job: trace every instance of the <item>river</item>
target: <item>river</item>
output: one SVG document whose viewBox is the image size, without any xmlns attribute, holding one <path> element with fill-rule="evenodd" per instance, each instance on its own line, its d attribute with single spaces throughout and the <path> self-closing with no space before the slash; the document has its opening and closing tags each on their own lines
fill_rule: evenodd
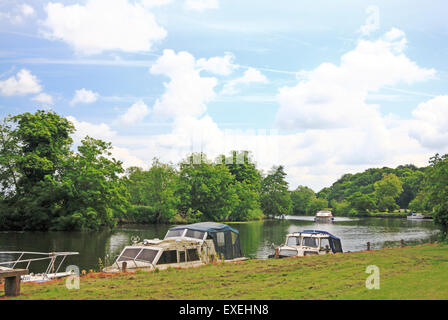
<svg viewBox="0 0 448 320">
<path fill-rule="evenodd" d="M 402 238 L 406 244 L 415 244 L 435 240 L 438 230 L 432 221 L 411 221 L 404 219 L 382 218 L 364 218 L 354 219 L 338 217 L 333 224 L 315 224 L 312 217 L 304 217 L 290 216 L 283 220 L 271 220 L 229 224 L 240 232 L 240 238 L 243 254 L 248 257 L 257 258 L 264 258 L 273 253 L 274 247 L 284 243 L 286 234 L 307 229 L 325 230 L 340 238 L 344 252 L 365 250 L 367 241 L 371 243 L 371 249 L 398 246 Z M 0 232 L 0 251 L 36 251 L 41 252 L 74 251 L 79 252 L 79 255 L 68 258 L 64 265 L 77 265 L 81 270 L 98 269 L 98 259 L 111 260 L 118 255 L 125 246 L 131 243 L 131 237 L 138 237 L 142 239 L 163 238 L 170 225 L 130 225 L 117 228 L 113 231 L 89 232 Z"/>
</svg>

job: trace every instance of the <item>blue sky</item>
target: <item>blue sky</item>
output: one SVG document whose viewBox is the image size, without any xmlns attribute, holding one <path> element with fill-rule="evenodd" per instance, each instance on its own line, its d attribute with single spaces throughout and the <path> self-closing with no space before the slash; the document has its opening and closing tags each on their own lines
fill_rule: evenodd
<svg viewBox="0 0 448 320">
<path fill-rule="evenodd" d="M 74 138 L 78 141 L 87 134 L 111 141 L 114 146 L 114 155 L 128 165 L 147 166 L 153 157 L 176 163 L 188 152 L 202 150 L 213 156 L 234 149 L 244 148 L 252 150 L 256 161 L 265 171 L 275 164 L 285 164 L 291 189 L 300 184 L 310 186 L 316 190 L 329 185 L 345 172 L 357 172 L 369 167 L 394 166 L 406 163 L 425 165 L 432 154 L 448 152 L 448 67 L 446 62 L 448 29 L 446 20 L 447 4 L 443 1 L 322 1 L 147 0 L 23 1 L 1 0 L 0 5 L 0 112 L 2 116 L 45 108 L 50 108 L 74 121 L 78 131 Z"/>
</svg>

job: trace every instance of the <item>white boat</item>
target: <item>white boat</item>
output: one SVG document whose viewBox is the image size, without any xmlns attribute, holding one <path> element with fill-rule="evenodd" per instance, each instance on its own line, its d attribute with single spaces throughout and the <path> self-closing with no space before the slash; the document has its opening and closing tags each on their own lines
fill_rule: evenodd
<svg viewBox="0 0 448 320">
<path fill-rule="evenodd" d="M 410 220 L 419 220 L 428 219 L 432 219 L 432 217 L 428 217 L 423 215 L 419 213 L 411 212 L 411 214 L 407 216 L 407 219 Z"/>
<path fill-rule="evenodd" d="M 314 221 L 318 223 L 330 223 L 334 221 L 334 218 L 331 211 L 325 210 L 321 210 L 316 213 L 316 217 L 315 215 Z"/>
<path fill-rule="evenodd" d="M 275 257 L 279 258 L 288 257 L 299 256 L 322 255 L 332 253 L 343 253 L 340 239 L 325 231 L 315 230 L 303 230 L 305 231 L 292 233 L 287 235 L 286 238 L 285 244 L 277 248 L 276 247 L 275 255 L 269 257 Z"/>
<path fill-rule="evenodd" d="M 69 276 L 73 273 L 71 272 L 59 272 L 67 256 L 78 255 L 78 252 L 60 252 L 44 253 L 38 252 L 16 251 L 2 251 L 0 254 L 0 270 L 13 270 L 16 268 L 25 269 L 29 270 L 32 263 L 37 261 L 43 262 L 48 261 L 48 265 L 44 271 L 37 273 L 32 273 L 21 276 L 21 282 L 44 282 Z"/>
<path fill-rule="evenodd" d="M 167 234 L 163 240 L 158 239 L 148 240 L 125 247 L 112 265 L 103 269 L 104 272 L 121 272 L 125 270 L 132 272 L 141 269 L 150 271 L 156 269 L 166 269 L 170 267 L 181 268 L 188 268 L 203 265 L 213 261 L 220 260 L 225 262 L 247 260 L 242 255 L 238 231 L 226 225 L 212 222 L 206 222 L 174 227 L 168 230 Z"/>
</svg>

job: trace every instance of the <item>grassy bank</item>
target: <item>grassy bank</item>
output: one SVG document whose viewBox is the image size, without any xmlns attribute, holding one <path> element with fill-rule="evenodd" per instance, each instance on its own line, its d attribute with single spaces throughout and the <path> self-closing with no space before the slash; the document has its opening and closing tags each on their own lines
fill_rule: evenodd
<svg viewBox="0 0 448 320">
<path fill-rule="evenodd" d="M 23 284 L 22 289 L 23 295 L 16 299 L 189 299 L 193 300 L 204 299 L 379 299 L 448 299 L 448 245 L 440 245 L 436 244 L 411 247 L 400 249 L 384 249 L 375 251 L 300 258 L 292 258 L 276 260 L 250 260 L 245 262 L 210 265 L 192 269 L 182 270 L 173 269 L 159 272 L 140 272 L 133 274 L 90 274 L 81 278 L 81 288 L 77 290 L 66 290 L 65 281 L 40 284 Z M 369 290 L 364 286 L 368 275 L 365 271 L 368 265 L 377 265 L 380 269 L 380 290 Z"/>
</svg>

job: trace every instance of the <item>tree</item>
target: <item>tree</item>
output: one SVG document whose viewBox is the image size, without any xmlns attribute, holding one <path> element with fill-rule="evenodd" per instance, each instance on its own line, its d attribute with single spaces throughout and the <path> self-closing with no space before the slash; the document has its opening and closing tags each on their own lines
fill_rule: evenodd
<svg viewBox="0 0 448 320">
<path fill-rule="evenodd" d="M 446 241 L 448 238 L 448 154 L 441 156 L 437 153 L 435 156 L 430 158 L 430 165 L 427 171 L 426 179 L 426 183 L 425 183 L 427 191 L 428 201 L 434 212 L 434 222 L 441 228 L 441 238 Z"/>
<path fill-rule="evenodd" d="M 203 219 L 215 221 L 223 221 L 228 219 L 233 211 L 239 204 L 239 199 L 236 190 L 235 183 L 235 179 L 225 164 L 221 164 L 215 165 L 210 162 L 203 153 L 196 153 L 191 155 L 184 161 L 180 165 L 180 176 L 178 193 L 180 197 L 180 202 L 179 209 L 180 213 L 186 216 L 188 212 L 200 212 Z"/>
<path fill-rule="evenodd" d="M 313 215 L 315 215 L 317 212 L 322 210 L 328 208 L 328 201 L 325 199 L 317 198 L 315 198 L 311 200 L 307 210 L 308 214 Z"/>
<path fill-rule="evenodd" d="M 382 211 L 388 210 L 393 211 L 399 208 L 395 200 L 399 195 L 403 192 L 402 183 L 398 177 L 392 173 L 387 174 L 383 174 L 382 179 L 374 184 L 375 192 L 378 202 L 378 208 Z"/>
<path fill-rule="evenodd" d="M 261 218 L 262 214 L 260 206 L 261 173 L 257 169 L 255 163 L 251 160 L 249 151 L 232 151 L 230 157 L 220 156 L 217 162 L 220 163 L 224 163 L 234 177 L 235 181 L 234 183 L 236 192 L 239 200 L 238 205 L 233 210 L 228 220 L 237 221 L 241 221 L 257 219 Z"/>
<path fill-rule="evenodd" d="M 126 181 L 126 185 L 130 194 L 131 204 L 135 206 L 146 207 L 131 209 L 131 211 L 139 215 L 137 221 L 147 223 L 155 223 L 170 222 L 177 212 L 177 207 L 179 203 L 179 198 L 176 193 L 178 182 L 178 175 L 175 169 L 170 165 L 162 163 L 155 158 L 150 169 L 145 171 L 140 168 L 133 167 L 127 170 L 128 176 Z M 127 217 L 132 219 L 137 217 Z"/>
<path fill-rule="evenodd" d="M 296 215 L 306 215 L 310 213 L 309 210 L 309 206 L 312 200 L 316 198 L 316 196 L 313 190 L 305 186 L 299 186 L 295 189 L 297 190 L 292 191 L 290 196 L 292 201 L 293 207 L 293 214 Z"/>
<path fill-rule="evenodd" d="M 126 191 L 120 186 L 118 175 L 123 172 L 120 162 L 110 158 L 110 144 L 87 137 L 78 149 L 78 154 L 72 151 L 73 142 L 70 136 L 75 130 L 73 124 L 66 119 L 51 111 L 40 110 L 33 114 L 27 113 L 7 117 L 0 128 L 0 175 L 2 191 L 0 218 L 0 229 L 20 230 L 79 229 L 97 229 L 103 226 L 113 226 L 116 221 L 114 214 L 119 214 L 125 204 Z"/>
<path fill-rule="evenodd" d="M 376 206 L 375 205 L 375 197 L 373 194 L 367 195 L 360 192 L 355 192 L 357 193 L 352 194 L 348 199 L 351 208 L 356 210 L 358 212 L 365 213 L 370 210 L 374 210 Z"/>
<path fill-rule="evenodd" d="M 292 211 L 292 203 L 289 191 L 288 190 L 288 184 L 285 179 L 286 174 L 282 165 L 277 167 L 273 167 L 267 176 L 263 180 L 261 184 L 261 206 L 264 213 L 273 217 L 278 216 L 282 217 L 282 216 L 290 214 Z"/>
</svg>

